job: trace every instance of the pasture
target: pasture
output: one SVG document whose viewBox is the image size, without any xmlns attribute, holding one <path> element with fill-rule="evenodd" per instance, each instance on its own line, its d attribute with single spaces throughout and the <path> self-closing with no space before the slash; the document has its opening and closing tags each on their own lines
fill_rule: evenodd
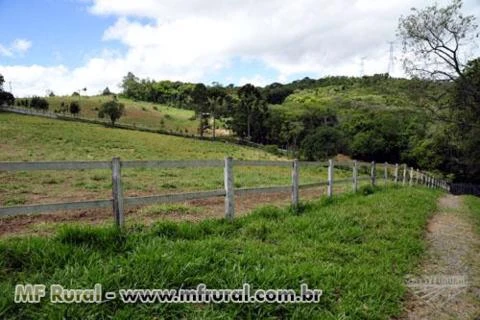
<svg viewBox="0 0 480 320">
<path fill-rule="evenodd" d="M 125 105 L 125 115 L 120 119 L 119 123 L 142 126 L 154 129 L 159 129 L 189 135 L 197 135 L 198 120 L 196 120 L 194 111 L 165 105 L 133 100 L 124 98 L 118 98 L 119 101 Z M 81 116 L 94 119 L 98 119 L 98 111 L 103 103 L 112 99 L 111 96 L 57 96 L 46 98 L 49 103 L 49 111 L 61 110 L 60 106 L 63 101 L 67 106 L 73 101 L 79 102 L 81 109 Z"/>
<path fill-rule="evenodd" d="M 111 160 L 115 155 L 125 160 L 163 160 L 222 159 L 227 155 L 239 160 L 287 160 L 257 149 L 233 145 L 222 142 L 202 141 L 149 133 L 117 129 L 88 124 L 0 113 L 0 143 L 3 151 L 0 155 L 0 161 L 40 161 L 63 160 Z M 111 170 L 47 171 L 37 172 L 0 172 L 0 206 L 8 206 L 111 198 Z M 125 195 L 133 197 L 160 194 L 223 189 L 223 168 L 172 168 L 170 169 L 124 169 L 122 175 Z M 289 185 L 291 181 L 291 170 L 287 167 L 239 167 L 234 169 L 235 179 L 235 188 Z M 324 166 L 302 168 L 300 174 L 300 184 L 314 183 L 326 180 L 327 172 Z M 351 168 L 344 170 L 337 170 L 335 174 L 338 179 L 351 177 Z M 344 188 L 351 189 L 350 185 L 338 185 L 339 191 Z M 288 200 L 289 194 L 282 196 Z"/>
<path fill-rule="evenodd" d="M 130 225 L 122 232 L 109 227 L 66 226 L 52 236 L 1 240 L 0 247 L 0 316 L 11 319 L 66 318 L 126 319 L 177 318 L 215 319 L 250 318 L 327 319 L 387 319 L 400 314 L 402 309 L 401 301 L 405 293 L 404 275 L 413 270 L 424 249 L 422 238 L 426 221 L 435 208 L 439 192 L 423 188 L 392 188 L 366 194 L 346 194 L 305 204 L 297 215 L 287 209 L 266 207 L 255 210 L 252 214 L 237 219 L 230 223 L 223 220 L 207 220 L 197 223 L 160 222 L 148 227 L 141 225 Z M 320 303 L 310 304 L 125 304 L 117 299 L 100 304 L 52 304 L 45 301 L 39 304 L 15 304 L 12 297 L 15 283 L 28 283 L 60 284 L 68 288 L 91 288 L 96 283 L 101 283 L 105 291 L 129 288 L 192 288 L 203 282 L 209 288 L 241 288 L 245 281 L 255 289 L 298 289 L 301 283 L 324 291 Z"/>
</svg>

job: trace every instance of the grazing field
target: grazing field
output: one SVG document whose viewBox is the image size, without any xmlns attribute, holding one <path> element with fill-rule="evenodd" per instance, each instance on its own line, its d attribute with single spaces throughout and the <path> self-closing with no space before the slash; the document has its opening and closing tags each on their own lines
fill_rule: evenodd
<svg viewBox="0 0 480 320">
<path fill-rule="evenodd" d="M 436 207 L 436 200 L 440 192 L 422 188 L 391 188 L 376 191 L 372 194 L 348 194 L 305 204 L 298 215 L 288 210 L 269 207 L 261 208 L 230 223 L 223 220 L 206 220 L 199 223 L 183 223 L 161 222 L 148 227 L 130 225 L 123 233 L 110 228 L 67 226 L 52 237 L 33 237 L 0 241 L 0 317 L 12 319 L 64 318 L 171 319 L 187 318 L 204 319 L 262 319 L 266 318 L 313 319 L 388 319 L 401 313 L 401 302 L 405 293 L 404 276 L 413 269 L 424 249 L 423 234 L 427 219 Z M 193 288 L 202 282 L 209 288 L 241 288 L 244 283 L 249 283 L 253 289 L 293 289 L 298 291 L 302 283 L 324 291 L 320 302 L 315 304 L 169 304 L 124 304 L 119 299 L 99 304 L 53 304 L 43 301 L 39 304 L 14 304 L 13 299 L 14 286 L 18 283 L 60 284 L 67 288 L 92 288 L 96 282 L 102 284 L 104 291 L 134 288 Z"/>
<path fill-rule="evenodd" d="M 227 156 L 243 160 L 275 160 L 282 159 L 261 150 L 218 142 L 202 141 L 135 131 L 107 128 L 103 126 L 0 113 L 0 161 L 87 160 L 109 160 L 116 155 L 125 160 L 178 160 L 201 159 L 222 159 Z M 111 197 L 111 170 L 84 170 L 76 171 L 0 172 L 0 206 L 6 206 L 39 203 L 107 198 Z M 126 196 L 147 195 L 198 190 L 209 190 L 223 188 L 223 168 L 181 168 L 177 169 L 124 169 L 122 175 Z M 287 185 L 291 183 L 291 173 L 289 168 L 271 167 L 236 167 L 235 172 L 235 188 L 262 186 Z M 312 183 L 326 180 L 326 167 L 310 167 L 301 169 L 301 183 Z M 351 169 L 343 171 L 337 170 L 336 178 L 351 177 Z"/>
<path fill-rule="evenodd" d="M 154 129 L 160 129 L 190 135 L 197 135 L 198 120 L 196 120 L 194 111 L 172 107 L 170 106 L 122 98 L 118 98 L 120 102 L 125 105 L 125 114 L 118 123 L 122 123 L 148 127 Z M 48 97 L 49 107 L 50 111 L 57 111 L 61 110 L 61 103 L 68 105 L 73 101 L 79 102 L 81 109 L 81 116 L 95 119 L 98 118 L 98 111 L 103 103 L 112 99 L 111 96 L 58 96 L 54 97 Z M 222 124 L 218 121 L 217 125 Z"/>
</svg>

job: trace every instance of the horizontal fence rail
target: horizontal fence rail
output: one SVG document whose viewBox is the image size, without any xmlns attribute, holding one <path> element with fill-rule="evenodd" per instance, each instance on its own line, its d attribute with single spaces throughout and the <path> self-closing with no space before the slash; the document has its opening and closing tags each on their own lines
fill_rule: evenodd
<svg viewBox="0 0 480 320">
<path fill-rule="evenodd" d="M 235 195 L 266 193 L 278 193 L 291 192 L 291 202 L 293 208 L 297 208 L 299 203 L 299 190 L 327 186 L 327 194 L 330 198 L 334 192 L 334 185 L 351 183 L 353 192 L 358 191 L 358 183 L 362 181 L 369 181 L 373 185 L 391 182 L 397 185 L 410 186 L 417 184 L 432 188 L 439 188 L 449 191 L 449 186 L 445 181 L 437 179 L 427 173 L 402 165 L 385 163 L 381 164 L 354 161 L 322 162 L 300 161 L 296 160 L 290 161 L 238 160 L 228 157 L 223 160 L 130 160 L 122 161 L 118 158 L 114 158 L 110 161 L 63 161 L 41 162 L 0 162 L 0 171 L 64 170 L 108 169 L 112 171 L 112 199 L 95 200 L 61 203 L 38 204 L 18 206 L 0 207 L 0 217 L 79 209 L 105 208 L 112 207 L 116 226 L 124 226 L 124 206 L 138 206 L 162 203 L 178 202 L 217 197 L 225 197 L 225 217 L 233 220 L 235 209 Z M 224 189 L 217 190 L 134 197 L 123 197 L 121 170 L 127 168 L 206 168 L 209 167 L 224 167 Z M 235 167 L 291 167 L 291 184 L 287 185 L 250 188 L 234 188 L 234 180 L 233 169 Z M 300 167 L 327 167 L 328 178 L 324 181 L 304 184 L 299 183 Z M 335 167 L 345 170 L 352 170 L 352 178 L 335 179 Z M 368 176 L 359 176 L 360 170 Z M 394 170 L 393 174 L 389 174 L 389 170 Z"/>
<path fill-rule="evenodd" d="M 140 160 L 136 161 L 122 161 L 122 168 L 182 168 L 213 167 L 223 167 L 224 163 L 222 160 L 178 160 L 180 161 L 173 160 L 157 161 Z"/>
<path fill-rule="evenodd" d="M 0 171 L 23 171 L 46 170 L 73 170 L 96 169 L 111 169 L 111 161 L 72 161 L 68 162 L 64 161 L 59 161 L 55 162 L 0 162 Z"/>
</svg>

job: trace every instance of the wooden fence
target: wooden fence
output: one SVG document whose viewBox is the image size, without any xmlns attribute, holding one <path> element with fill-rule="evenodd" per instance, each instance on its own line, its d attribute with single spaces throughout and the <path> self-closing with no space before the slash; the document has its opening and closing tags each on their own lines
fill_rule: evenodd
<svg viewBox="0 0 480 320">
<path fill-rule="evenodd" d="M 236 160 L 228 157 L 223 160 L 195 160 L 173 161 L 162 160 L 156 161 L 122 161 L 117 157 L 109 161 L 80 161 L 28 162 L 0 162 L 0 171 L 64 170 L 112 169 L 112 199 L 107 199 L 62 203 L 57 203 L 4 207 L 0 207 L 0 217 L 75 209 L 98 208 L 113 208 L 113 214 L 116 225 L 120 227 L 124 225 L 124 207 L 183 201 L 216 197 L 225 197 L 225 218 L 230 220 L 234 218 L 235 210 L 235 195 L 255 193 L 266 193 L 291 192 L 291 204 L 295 208 L 299 205 L 299 189 L 303 189 L 321 186 L 327 186 L 327 196 L 332 197 L 334 193 L 334 184 L 352 183 L 352 191 L 357 192 L 359 180 L 369 180 L 372 185 L 377 184 L 377 166 L 375 162 L 369 163 L 356 161 L 335 163 L 332 159 L 327 162 L 283 161 L 258 161 Z M 123 168 L 201 168 L 204 167 L 224 167 L 224 188 L 219 190 L 135 197 L 123 197 L 121 172 Z M 291 168 L 291 185 L 273 186 L 257 188 L 234 188 L 234 167 L 240 167 L 247 166 L 287 167 Z M 399 164 L 391 165 L 385 162 L 381 177 L 385 186 L 390 181 L 404 186 L 418 184 L 424 185 L 430 188 L 441 188 L 448 191 L 447 183 L 428 174 L 403 165 L 401 171 Z M 317 183 L 299 184 L 300 167 L 309 166 L 323 166 L 328 165 L 328 179 Z M 348 179 L 334 179 L 335 166 L 352 169 L 352 177 Z M 359 169 L 363 165 L 371 174 L 367 177 L 359 177 Z M 394 169 L 393 177 L 388 175 L 388 168 Z"/>
</svg>

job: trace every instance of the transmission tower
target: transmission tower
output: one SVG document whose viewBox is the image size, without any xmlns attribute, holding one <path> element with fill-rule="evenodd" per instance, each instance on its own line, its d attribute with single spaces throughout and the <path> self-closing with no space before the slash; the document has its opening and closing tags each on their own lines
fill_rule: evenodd
<svg viewBox="0 0 480 320">
<path fill-rule="evenodd" d="M 389 75 L 393 72 L 394 66 L 394 42 L 392 41 L 389 42 L 390 46 L 389 51 L 389 56 L 388 71 L 387 71 Z"/>
<path fill-rule="evenodd" d="M 366 57 L 361 57 L 360 68 L 360 77 L 363 77 L 365 73 L 364 66 L 365 68 L 365 61 Z"/>
</svg>

